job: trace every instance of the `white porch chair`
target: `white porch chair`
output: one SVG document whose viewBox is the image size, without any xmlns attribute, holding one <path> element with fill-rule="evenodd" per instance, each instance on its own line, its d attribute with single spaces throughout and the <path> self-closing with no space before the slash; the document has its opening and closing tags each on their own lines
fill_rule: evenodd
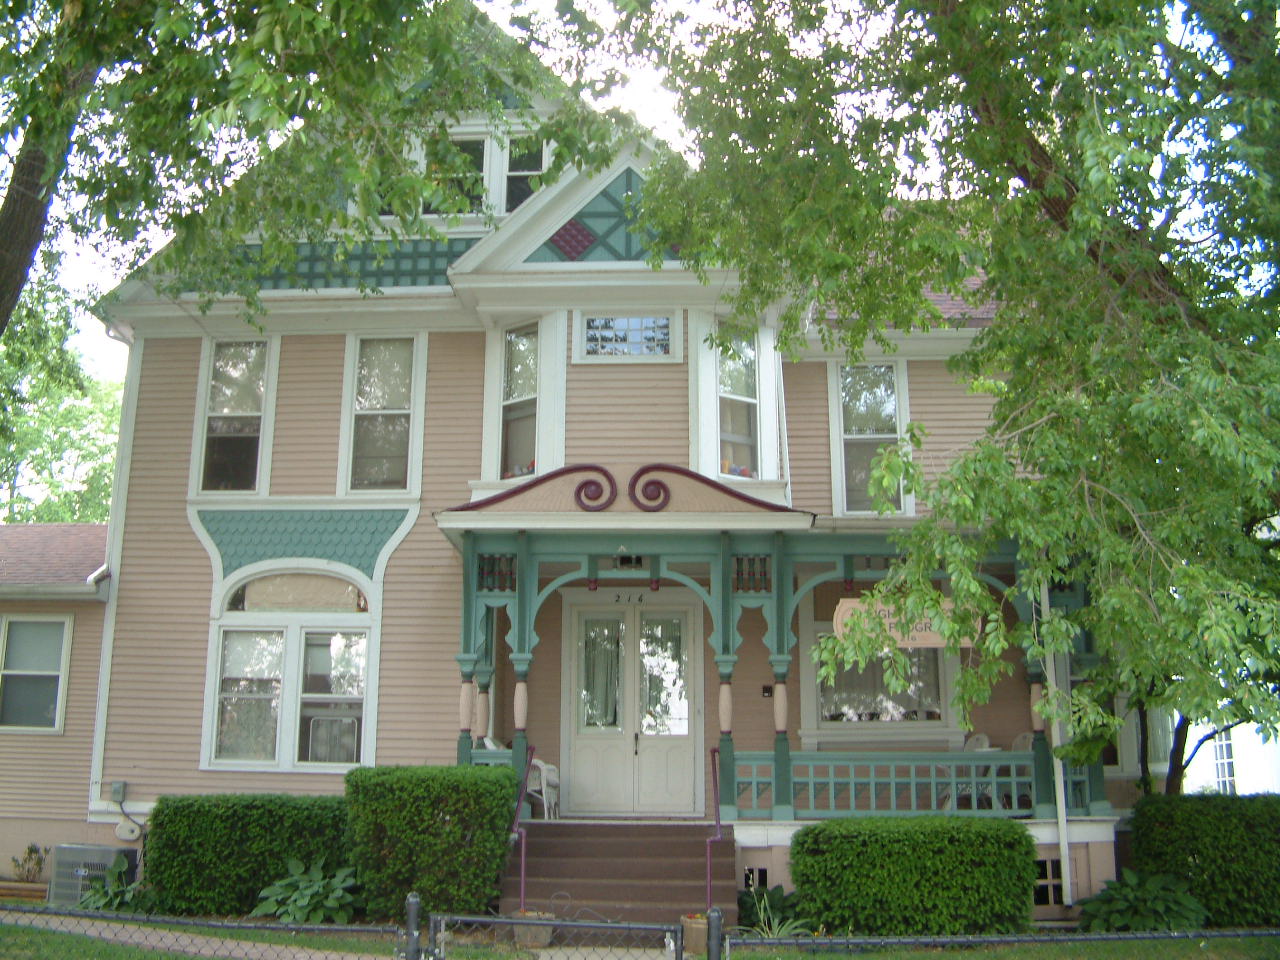
<svg viewBox="0 0 1280 960">
<path fill-rule="evenodd" d="M 558 818 L 559 773 L 556 766 L 534 757 L 531 762 L 526 789 L 526 797 L 535 798 L 540 802 L 544 820 Z"/>
</svg>

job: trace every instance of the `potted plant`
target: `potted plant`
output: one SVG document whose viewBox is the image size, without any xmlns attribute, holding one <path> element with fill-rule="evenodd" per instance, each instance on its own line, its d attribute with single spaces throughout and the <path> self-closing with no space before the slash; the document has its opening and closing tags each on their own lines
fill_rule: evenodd
<svg viewBox="0 0 1280 960">
<path fill-rule="evenodd" d="M 514 915 L 516 917 L 540 922 L 527 924 L 521 923 L 515 924 L 513 928 L 516 946 L 530 948 L 544 948 L 550 945 L 555 927 L 548 921 L 553 921 L 555 917 L 553 913 L 534 910 L 517 910 Z"/>
<path fill-rule="evenodd" d="M 707 916 L 705 912 L 687 913 L 681 917 L 684 950 L 685 954 L 705 954 L 707 950 Z"/>
</svg>

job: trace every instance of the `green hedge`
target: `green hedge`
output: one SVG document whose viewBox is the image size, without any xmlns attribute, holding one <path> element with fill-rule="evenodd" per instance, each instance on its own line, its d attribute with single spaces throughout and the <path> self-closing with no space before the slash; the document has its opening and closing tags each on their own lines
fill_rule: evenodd
<svg viewBox="0 0 1280 960">
<path fill-rule="evenodd" d="M 802 914 L 815 927 L 837 936 L 845 933 L 879 935 L 1004 933 L 1023 929 L 1030 919 L 1036 873 L 1034 844 L 1025 826 L 1013 821 L 950 817 L 886 818 L 865 817 L 821 822 L 804 828 L 794 835 L 790 851 L 792 879 L 800 896 Z"/>
<path fill-rule="evenodd" d="M 1192 895 L 1208 910 L 1208 924 L 1216 927 L 1280 926 L 1280 795 L 1243 796 L 1199 795 L 1169 797 L 1158 795 L 1145 798 L 1136 805 L 1131 822 L 1134 868 L 1143 874 L 1169 874 L 1187 881 Z"/>
<path fill-rule="evenodd" d="M 359 768 L 348 772 L 346 779 L 353 849 L 352 859 L 364 888 L 369 915 L 379 917 L 402 917 L 406 894 L 416 891 L 421 896 L 424 912 L 481 912 L 499 892 L 498 882 L 508 849 L 508 833 L 513 815 L 517 781 L 512 768 L 478 767 L 393 767 Z"/>
<path fill-rule="evenodd" d="M 292 856 L 309 864 L 323 855 L 330 869 L 348 862 L 346 836 L 347 803 L 342 796 L 297 796 L 262 794 L 228 794 L 224 795 L 160 796 L 151 815 L 145 848 L 145 878 L 156 890 L 158 912 L 182 915 L 235 915 L 247 913 L 256 905 L 260 890 L 289 873 L 285 862 Z"/>
</svg>

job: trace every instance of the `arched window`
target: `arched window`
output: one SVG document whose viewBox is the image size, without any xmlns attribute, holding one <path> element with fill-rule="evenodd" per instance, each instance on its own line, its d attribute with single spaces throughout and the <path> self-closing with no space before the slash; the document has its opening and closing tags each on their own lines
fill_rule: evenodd
<svg viewBox="0 0 1280 960">
<path fill-rule="evenodd" d="M 357 586 L 335 576 L 311 573 L 280 573 L 256 578 L 232 590 L 215 631 L 216 672 L 209 702 L 206 756 L 209 766 L 248 769 L 345 769 L 361 762 L 365 753 L 365 706 L 368 698 L 371 626 L 366 597 Z"/>
</svg>

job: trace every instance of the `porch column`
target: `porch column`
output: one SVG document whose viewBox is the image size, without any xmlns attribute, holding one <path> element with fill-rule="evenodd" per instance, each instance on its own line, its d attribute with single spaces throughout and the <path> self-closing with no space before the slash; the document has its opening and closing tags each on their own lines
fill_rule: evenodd
<svg viewBox="0 0 1280 960">
<path fill-rule="evenodd" d="M 490 713 L 489 700 L 489 694 L 491 679 L 487 677 L 483 678 L 478 675 L 475 680 L 475 706 L 472 730 L 475 744 L 480 744 L 484 738 L 488 736 L 489 717 Z"/>
<path fill-rule="evenodd" d="M 457 765 L 470 765 L 472 758 L 472 719 L 474 712 L 473 696 L 474 686 L 471 675 L 464 673 L 459 691 L 459 705 L 458 710 L 460 730 L 457 747 Z"/>
<path fill-rule="evenodd" d="M 718 707 L 720 736 L 719 745 L 719 773 L 720 805 L 719 815 L 722 821 L 735 821 L 737 814 L 736 766 L 732 733 L 733 711 L 733 701 L 731 680 L 733 664 L 719 663 L 719 698 Z"/>
<path fill-rule="evenodd" d="M 793 576 L 792 564 L 780 532 L 774 533 L 770 565 L 770 606 L 766 608 L 766 622 L 770 635 L 770 663 L 774 674 L 773 695 L 773 715 L 775 735 L 772 820 L 795 820 L 792 760 L 788 735 L 788 698 L 787 679 L 792 659 L 790 651 L 794 641 L 790 623 Z"/>
<path fill-rule="evenodd" d="M 1052 758 L 1045 731 L 1045 720 L 1036 708 L 1044 695 L 1043 682 L 1033 681 L 1030 686 L 1031 712 L 1033 735 L 1032 749 L 1033 753 L 1033 806 L 1034 816 L 1039 819 L 1048 819 L 1055 816 L 1055 794 L 1052 767 Z"/>
<path fill-rule="evenodd" d="M 787 729 L 787 711 L 788 705 L 786 672 L 776 673 L 773 688 L 773 709 L 775 733 L 772 820 L 795 820 L 794 808 L 791 755 Z"/>
<path fill-rule="evenodd" d="M 527 762 L 528 739 L 527 734 L 528 704 L 527 675 L 528 665 L 524 664 L 522 670 L 518 665 L 513 698 L 513 723 L 514 729 L 511 762 L 518 776 L 523 778 Z"/>
</svg>

